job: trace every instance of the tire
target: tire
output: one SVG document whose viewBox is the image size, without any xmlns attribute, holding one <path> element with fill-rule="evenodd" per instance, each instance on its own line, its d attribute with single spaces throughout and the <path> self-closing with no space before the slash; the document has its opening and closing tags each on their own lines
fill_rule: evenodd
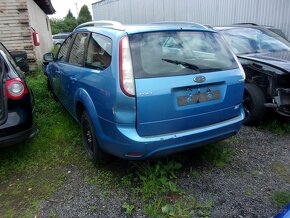
<svg viewBox="0 0 290 218">
<path fill-rule="evenodd" d="M 264 119 L 265 111 L 265 107 L 264 105 L 266 101 L 265 96 L 263 92 L 257 85 L 253 84 L 246 83 L 245 86 L 243 101 L 244 111 L 245 109 L 245 114 L 244 125 L 245 125 L 249 126 L 258 124 Z"/>
<path fill-rule="evenodd" d="M 102 150 L 99 145 L 95 134 L 94 128 L 90 119 L 86 111 L 85 110 L 82 114 L 81 119 L 81 129 L 83 141 L 83 145 L 87 155 L 92 162 L 96 165 L 97 164 L 103 164 L 107 162 L 108 160 L 109 155 L 103 151 Z"/>
</svg>

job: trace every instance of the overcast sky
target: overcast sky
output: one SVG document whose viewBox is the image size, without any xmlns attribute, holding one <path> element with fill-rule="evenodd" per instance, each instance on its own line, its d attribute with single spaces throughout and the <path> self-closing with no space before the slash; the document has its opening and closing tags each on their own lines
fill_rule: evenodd
<svg viewBox="0 0 290 218">
<path fill-rule="evenodd" d="M 76 18 L 77 16 L 77 9 L 79 13 L 79 11 L 81 7 L 85 4 L 87 5 L 90 11 L 92 16 L 93 16 L 92 11 L 92 3 L 99 1 L 97 0 L 51 0 L 51 2 L 53 6 L 56 11 L 56 13 L 52 15 L 49 15 L 49 17 L 58 18 L 62 18 L 67 15 L 69 8 Z"/>
</svg>

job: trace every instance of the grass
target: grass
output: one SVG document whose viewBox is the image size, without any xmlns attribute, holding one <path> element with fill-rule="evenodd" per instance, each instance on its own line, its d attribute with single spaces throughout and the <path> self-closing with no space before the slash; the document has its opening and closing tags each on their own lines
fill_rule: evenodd
<svg viewBox="0 0 290 218">
<path fill-rule="evenodd" d="M 290 202 L 290 192 L 288 191 L 289 192 L 283 191 L 277 191 L 273 193 L 272 197 L 272 201 L 278 208 L 282 208 L 283 207 Z"/>
<path fill-rule="evenodd" d="M 130 202 L 124 202 L 121 206 L 127 215 L 132 215 L 136 207 L 135 200 L 141 200 L 143 207 L 144 213 L 151 217 L 189 217 L 194 214 L 203 217 L 209 217 L 212 205 L 211 201 L 200 203 L 192 196 L 187 194 L 177 186 L 177 180 L 178 173 L 186 164 L 187 154 L 176 156 L 177 160 L 159 161 L 133 162 L 129 164 L 133 170 L 124 176 L 120 176 L 110 169 L 99 167 L 93 168 L 85 157 L 81 144 L 80 127 L 69 115 L 62 106 L 51 97 L 47 89 L 46 79 L 40 70 L 27 78 L 28 82 L 34 93 L 36 102 L 35 118 L 40 130 L 39 134 L 31 140 L 3 150 L 0 155 L 0 213 L 2 217 L 31 217 L 38 214 L 39 206 L 43 201 L 49 199 L 64 183 L 68 175 L 67 169 L 72 165 L 89 168 L 85 173 L 85 179 L 88 183 L 102 188 L 104 197 L 109 196 L 111 190 L 119 187 L 114 184 L 120 183 L 129 190 L 131 195 Z M 197 156 L 199 161 L 217 166 L 225 166 L 231 160 L 231 153 L 229 149 L 218 143 L 200 150 Z M 192 177 L 199 177 L 199 171 L 191 169 Z M 49 215 L 55 217 L 55 211 L 51 211 Z"/>
<path fill-rule="evenodd" d="M 90 185 L 99 187 L 102 191 L 102 197 L 109 197 L 111 192 L 119 188 L 124 188 L 131 197 L 120 205 L 126 215 L 132 216 L 136 208 L 141 208 L 135 202 L 139 202 L 144 213 L 149 217 L 210 217 L 214 203 L 209 199 L 200 202 L 187 190 L 183 190 L 178 183 L 178 178 L 185 173 L 194 180 L 200 179 L 202 173 L 199 167 L 227 167 L 234 157 L 234 153 L 227 144 L 227 140 L 188 152 L 163 159 L 138 162 L 127 162 L 121 170 L 126 171 L 120 174 L 115 166 L 95 167 L 89 162 L 84 153 L 82 146 L 79 126 L 70 116 L 61 105 L 53 100 L 47 89 L 46 79 L 40 70 L 27 78 L 29 86 L 33 89 L 36 102 L 35 118 L 40 130 L 38 135 L 34 139 L 6 149 L 2 149 L 0 155 L 0 211 L 1 217 L 33 217 L 39 214 L 39 204 L 48 199 L 64 184 L 68 177 L 68 170 L 73 165 L 83 172 L 85 180 Z M 273 202 L 277 203 L 282 202 L 289 198 L 288 194 L 276 192 L 273 196 Z M 275 163 L 271 168 L 280 176 L 286 179 L 283 166 Z M 47 212 L 50 217 L 57 217 L 56 211 L 52 210 Z M 98 207 L 91 206 L 90 211 L 95 212 Z M 249 192 L 245 195 L 253 194 Z"/>
<path fill-rule="evenodd" d="M 143 206 L 145 214 L 150 217 L 190 217 L 194 216 L 203 217 L 210 217 L 212 208 L 214 204 L 210 199 L 200 203 L 193 195 L 179 187 L 177 180 L 179 177 L 179 173 L 183 171 L 187 164 L 187 159 L 186 154 L 181 154 L 174 157 L 163 160 L 140 162 L 131 162 L 131 169 L 132 172 L 126 175 L 121 179 L 121 183 L 129 190 L 128 193 L 133 193 L 130 199 L 134 199 L 133 202 L 140 200 Z M 211 153 L 209 148 L 202 148 L 199 152 L 201 160 L 210 164 L 223 163 L 228 159 L 228 153 L 224 154 L 224 147 L 216 144 L 209 147 L 219 153 L 212 156 L 210 160 Z M 190 167 L 189 175 L 194 179 L 199 177 L 200 175 L 198 171 L 194 170 Z M 126 211 L 131 214 L 131 210 L 135 209 L 135 204 L 126 203 Z"/>
<path fill-rule="evenodd" d="M 287 166 L 287 165 L 280 162 L 275 162 L 271 164 L 272 171 L 276 173 L 279 176 L 285 180 L 285 181 L 290 183 L 290 170 Z"/>
<path fill-rule="evenodd" d="M 283 120 L 281 117 L 277 117 L 278 116 L 274 117 L 270 117 L 273 119 L 265 121 L 260 127 L 262 129 L 270 131 L 280 135 L 286 135 L 290 133 L 290 119 L 288 118 L 283 117 Z"/>
<path fill-rule="evenodd" d="M 39 134 L 33 139 L 15 146 L 1 150 L 0 157 L 0 211 L 1 217 L 31 217 L 36 214 L 38 205 L 44 200 L 49 198 L 64 182 L 67 175 L 66 166 L 79 162 L 82 151 L 81 144 L 80 129 L 74 120 L 66 113 L 61 105 L 53 100 L 48 92 L 45 78 L 39 70 L 36 74 L 32 75 L 27 78 L 29 86 L 33 89 L 36 103 L 35 119 L 39 127 Z"/>
</svg>

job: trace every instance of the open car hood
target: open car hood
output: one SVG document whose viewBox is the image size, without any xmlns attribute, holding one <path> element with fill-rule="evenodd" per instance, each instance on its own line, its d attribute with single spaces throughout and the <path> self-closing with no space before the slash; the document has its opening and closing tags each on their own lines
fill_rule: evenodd
<svg viewBox="0 0 290 218">
<path fill-rule="evenodd" d="M 281 52 L 274 52 L 264 53 L 245 55 L 238 55 L 239 58 L 248 60 L 255 61 L 255 62 L 265 64 L 270 66 L 275 67 L 287 73 L 290 73 L 290 51 L 283 51 Z"/>
</svg>

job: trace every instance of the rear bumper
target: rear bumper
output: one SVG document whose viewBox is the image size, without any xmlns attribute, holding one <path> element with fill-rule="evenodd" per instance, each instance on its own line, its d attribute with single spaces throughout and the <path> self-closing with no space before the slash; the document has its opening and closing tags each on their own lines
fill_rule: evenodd
<svg viewBox="0 0 290 218">
<path fill-rule="evenodd" d="M 140 137 L 136 131 L 135 126 L 131 125 L 119 125 L 103 120 L 101 122 L 103 133 L 102 135 L 98 134 L 101 148 L 105 151 L 122 158 L 131 159 L 144 159 L 152 157 L 162 156 L 177 152 L 195 148 L 206 144 L 224 139 L 236 134 L 240 129 L 243 123 L 244 115 L 243 109 L 241 107 L 240 115 L 231 119 L 218 123 L 199 128 L 193 129 L 186 131 L 169 134 L 146 137 Z M 134 156 L 130 155 L 134 153 Z"/>
<path fill-rule="evenodd" d="M 27 139 L 29 139 L 33 137 L 38 133 L 38 129 L 37 126 L 32 127 L 24 131 L 10 135 L 2 137 L 0 137 L 0 148 L 1 148 L 13 145 L 23 141 Z"/>
</svg>

